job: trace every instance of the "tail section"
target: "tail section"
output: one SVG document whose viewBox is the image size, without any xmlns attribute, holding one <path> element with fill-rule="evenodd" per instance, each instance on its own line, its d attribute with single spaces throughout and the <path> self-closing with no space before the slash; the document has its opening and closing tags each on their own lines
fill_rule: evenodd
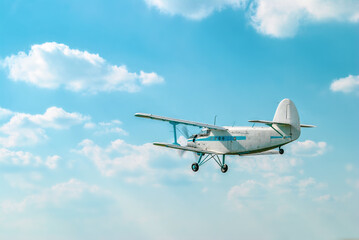
<svg viewBox="0 0 359 240">
<path fill-rule="evenodd" d="M 298 112 L 296 107 L 294 103 L 289 99 L 283 99 L 279 104 L 276 111 L 274 116 L 273 121 L 257 120 L 249 120 L 249 122 L 258 123 L 262 123 L 267 125 L 271 127 L 284 138 L 287 138 L 293 141 L 299 138 L 301 131 L 301 127 L 309 128 L 316 127 L 313 125 L 300 124 L 300 120 Z"/>
<path fill-rule="evenodd" d="M 275 113 L 273 120 L 273 122 L 289 124 L 290 125 L 273 124 L 273 127 L 284 135 L 287 136 L 291 136 L 292 140 L 299 138 L 301 132 L 299 115 L 296 107 L 294 103 L 289 99 L 283 99 L 279 104 Z"/>
</svg>

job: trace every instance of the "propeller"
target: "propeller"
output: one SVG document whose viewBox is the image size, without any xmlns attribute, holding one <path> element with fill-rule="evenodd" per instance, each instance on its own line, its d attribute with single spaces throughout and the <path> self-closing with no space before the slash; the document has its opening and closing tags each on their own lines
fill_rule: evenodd
<svg viewBox="0 0 359 240">
<path fill-rule="evenodd" d="M 185 138 L 187 139 L 189 138 L 189 134 L 188 129 L 186 126 L 182 126 L 182 130 L 180 131 Z M 181 158 L 184 154 L 186 152 L 183 150 L 178 150 L 178 153 Z"/>
<path fill-rule="evenodd" d="M 182 132 L 184 136 L 184 138 L 185 136 L 187 140 L 189 137 L 189 135 L 188 128 L 185 126 L 182 127 Z"/>
<path fill-rule="evenodd" d="M 188 139 L 190 136 L 188 129 L 185 125 L 181 128 L 183 129 L 180 131 L 185 138 Z M 186 151 L 182 150 L 178 150 L 178 153 L 180 157 L 182 157 Z M 194 156 L 195 159 L 197 159 L 197 154 L 194 152 L 192 152 Z"/>
</svg>

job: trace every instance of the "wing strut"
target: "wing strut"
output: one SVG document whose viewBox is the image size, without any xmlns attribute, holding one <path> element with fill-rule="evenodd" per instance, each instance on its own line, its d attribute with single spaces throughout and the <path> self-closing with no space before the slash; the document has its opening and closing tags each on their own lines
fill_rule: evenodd
<svg viewBox="0 0 359 240">
<path fill-rule="evenodd" d="M 174 133 L 174 140 L 173 144 L 175 145 L 181 145 L 179 144 L 178 144 L 177 139 L 176 125 L 179 123 L 175 122 L 170 122 L 168 123 L 172 124 Z"/>
</svg>

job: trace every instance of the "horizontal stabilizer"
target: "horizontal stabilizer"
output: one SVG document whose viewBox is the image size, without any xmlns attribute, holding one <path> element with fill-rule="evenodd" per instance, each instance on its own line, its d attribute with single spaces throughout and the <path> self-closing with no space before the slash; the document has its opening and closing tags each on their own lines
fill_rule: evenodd
<svg viewBox="0 0 359 240">
<path fill-rule="evenodd" d="M 317 126 L 313 125 L 312 125 L 300 124 L 300 127 L 307 128 L 312 128 Z"/>
<path fill-rule="evenodd" d="M 290 126 L 290 125 L 289 123 L 277 122 L 272 121 L 260 120 L 249 120 L 248 122 L 258 123 L 262 123 L 268 125 L 276 124 L 281 125 L 285 125 Z"/>
<path fill-rule="evenodd" d="M 157 146 L 166 147 L 181 150 L 185 151 L 189 151 L 198 153 L 209 154 L 221 154 L 223 153 L 212 151 L 203 150 L 201 149 L 192 147 L 176 145 L 174 144 L 165 143 L 155 142 L 153 144 Z"/>
<path fill-rule="evenodd" d="M 147 118 L 157 120 L 166 121 L 175 124 L 181 124 L 193 126 L 206 128 L 210 129 L 221 130 L 226 130 L 225 128 L 218 126 L 207 124 L 190 121 L 178 119 L 171 118 L 153 115 L 152 114 L 140 113 L 136 113 L 135 116 L 138 117 Z"/>
</svg>

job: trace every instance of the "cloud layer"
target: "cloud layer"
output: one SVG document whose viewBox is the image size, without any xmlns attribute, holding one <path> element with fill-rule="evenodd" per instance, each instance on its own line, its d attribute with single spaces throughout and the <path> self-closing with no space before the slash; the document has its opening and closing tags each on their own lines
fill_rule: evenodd
<svg viewBox="0 0 359 240">
<path fill-rule="evenodd" d="M 141 87 L 164 82 L 162 77 L 153 72 L 149 73 L 142 71 L 139 73 L 133 73 L 128 71 L 125 65 L 118 66 L 109 64 L 99 55 L 71 48 L 67 45 L 54 42 L 45 42 L 47 43 L 32 45 L 29 53 L 21 52 L 15 55 L 8 56 L 3 60 L 2 64 L 8 71 L 8 77 L 14 81 L 21 81 L 29 83 L 41 88 L 55 89 L 61 87 L 71 91 L 93 93 L 102 92 L 121 91 L 134 92 L 139 91 Z"/>
<path fill-rule="evenodd" d="M 334 92 L 353 93 L 355 93 L 359 95 L 359 75 L 353 76 L 354 75 L 349 75 L 348 77 L 337 79 L 333 81 L 330 87 L 330 89 Z"/>
<path fill-rule="evenodd" d="M 156 8 L 164 13 L 174 15 L 178 14 L 190 19 L 199 20 L 204 18 L 216 11 L 220 11 L 226 8 L 243 9 L 247 14 L 251 24 L 259 33 L 280 38 L 292 36 L 296 34 L 300 25 L 311 23 L 318 23 L 326 21 L 359 22 L 359 2 L 354 0 L 342 1 L 312 0 L 303 1 L 299 0 L 227 0 L 199 0 L 195 1 L 185 0 L 145 0 L 148 5 Z"/>
</svg>

